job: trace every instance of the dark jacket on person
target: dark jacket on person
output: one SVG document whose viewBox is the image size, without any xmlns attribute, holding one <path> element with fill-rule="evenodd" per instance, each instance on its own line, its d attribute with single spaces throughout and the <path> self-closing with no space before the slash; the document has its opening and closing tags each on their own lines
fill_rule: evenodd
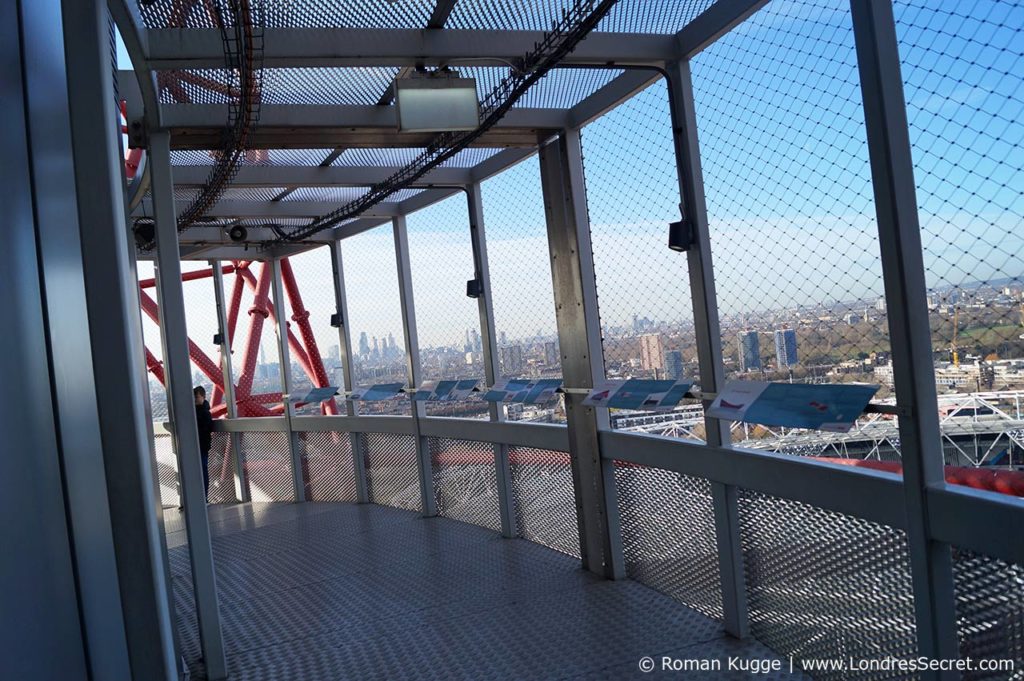
<svg viewBox="0 0 1024 681">
<path fill-rule="evenodd" d="M 213 421 L 210 406 L 208 401 L 204 400 L 202 405 L 196 405 L 196 417 L 198 429 L 200 449 L 203 454 L 208 454 L 211 448 L 212 444 Z"/>
</svg>

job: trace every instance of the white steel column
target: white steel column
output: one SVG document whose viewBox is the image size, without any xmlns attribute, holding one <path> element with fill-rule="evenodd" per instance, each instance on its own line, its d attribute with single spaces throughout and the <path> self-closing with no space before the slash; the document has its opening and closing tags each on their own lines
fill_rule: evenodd
<svg viewBox="0 0 1024 681">
<path fill-rule="evenodd" d="M 490 387 L 500 378 L 500 374 L 493 308 L 480 183 L 473 183 L 466 186 L 469 215 L 470 229 L 475 271 L 474 275 L 480 286 L 481 293 L 477 300 L 481 330 L 486 383 Z M 495 443 L 494 450 L 497 488 L 503 537 L 511 538 L 517 535 L 509 458 L 509 446 Z M 492 422 L 500 422 L 505 420 L 504 410 L 499 403 L 489 402 L 489 417 Z"/>
<path fill-rule="evenodd" d="M 719 322 L 695 110 L 689 62 L 682 61 L 668 65 L 668 83 L 674 142 L 680 187 L 682 219 L 688 223 L 692 236 L 692 242 L 687 255 L 700 375 L 700 390 L 713 393 L 718 391 L 724 383 L 724 371 Z M 732 635 L 741 639 L 748 635 L 748 614 L 737 502 L 737 491 L 734 487 L 710 481 L 715 522 L 725 630 Z M 730 441 L 729 423 L 705 416 L 706 442 L 712 446 L 727 446 Z M 705 409 L 712 400 L 704 400 Z"/>
<path fill-rule="evenodd" d="M 404 335 L 407 351 L 408 380 L 411 388 L 416 389 L 422 381 L 421 368 L 412 287 L 411 270 L 405 216 L 393 217 L 393 228 Z M 420 480 L 423 516 L 430 517 L 437 515 L 436 501 L 432 478 L 432 464 L 429 447 L 429 439 L 421 434 L 420 419 L 425 417 L 424 402 L 412 401 L 412 414 L 417 445 L 418 465 Z"/>
<path fill-rule="evenodd" d="M 605 373 L 583 172 L 579 132 L 565 129 L 555 140 L 540 145 L 540 165 L 556 311 L 556 319 L 565 387 L 575 389 L 589 389 Z M 582 557 L 585 569 L 612 579 L 621 578 L 624 572 L 613 463 L 601 458 L 598 429 L 608 427 L 608 412 L 581 404 L 585 395 L 568 391 L 564 395 L 568 425 L 570 453 Z"/>
<path fill-rule="evenodd" d="M 926 491 L 945 487 L 941 429 L 939 421 L 927 300 L 927 288 L 904 95 L 894 18 L 890 0 L 851 0 L 851 7 L 864 105 L 867 136 L 880 241 L 880 249 L 888 313 L 897 404 L 906 415 L 898 418 L 907 511 L 907 533 L 914 592 L 919 653 L 934 659 L 959 658 L 950 545 L 932 539 Z"/>
<path fill-rule="evenodd" d="M 345 285 L 342 248 L 340 239 L 330 243 L 332 271 L 336 308 L 340 355 L 342 363 L 343 383 L 342 390 L 347 393 L 354 389 L 354 364 Z M 357 498 L 358 503 L 369 503 L 369 498 L 365 464 L 365 455 L 362 439 L 357 431 L 348 433 L 353 459 Z M 358 416 L 358 403 L 352 400 L 344 400 L 347 416 Z"/>
<path fill-rule="evenodd" d="M 290 401 L 292 388 L 291 365 L 288 341 L 288 326 L 286 306 L 281 277 L 280 259 L 271 260 L 272 276 L 272 294 L 276 324 L 275 328 L 280 360 L 280 374 L 282 391 L 285 396 L 283 407 L 289 443 L 295 502 L 303 502 L 307 500 L 306 481 L 308 477 L 305 473 L 305 453 L 304 442 L 292 426 L 294 415 L 294 403 Z"/>
<path fill-rule="evenodd" d="M 233 369 L 230 340 L 228 330 L 227 315 L 224 297 L 224 281 L 220 261 L 211 260 L 210 264 L 213 274 L 219 334 L 221 338 L 220 347 L 221 368 L 224 385 L 224 397 L 227 409 L 227 418 L 232 419 L 238 418 L 233 375 Z M 232 431 L 229 435 L 234 459 L 234 483 L 236 499 L 242 503 L 250 501 L 249 485 L 245 474 L 244 455 L 241 444 L 241 434 Z"/>
<path fill-rule="evenodd" d="M 227 674 L 203 480 L 202 466 L 192 388 L 179 250 L 169 146 L 170 138 L 168 131 L 151 131 L 150 136 L 149 159 L 152 175 L 152 191 L 156 222 L 157 283 L 160 306 L 160 328 L 165 350 L 165 379 L 168 384 L 167 396 L 172 425 L 172 436 L 179 461 L 179 471 L 188 539 L 198 626 L 205 666 L 210 680 L 226 679 Z"/>
</svg>

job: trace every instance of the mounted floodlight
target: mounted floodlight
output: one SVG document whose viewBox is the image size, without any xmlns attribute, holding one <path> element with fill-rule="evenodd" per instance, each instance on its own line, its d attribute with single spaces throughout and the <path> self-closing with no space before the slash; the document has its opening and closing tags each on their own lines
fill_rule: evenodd
<svg viewBox="0 0 1024 681">
<path fill-rule="evenodd" d="M 669 229 L 669 241 L 668 245 L 670 249 L 679 252 L 685 252 L 692 246 L 693 238 L 691 227 L 688 221 L 684 219 L 670 224 Z"/>
<path fill-rule="evenodd" d="M 475 299 L 480 298 L 483 294 L 483 290 L 481 282 L 477 279 L 472 279 L 467 281 L 466 288 L 466 293 L 467 297 Z"/>
<path fill-rule="evenodd" d="M 479 125 L 479 104 L 475 79 L 458 77 L 456 72 L 434 72 L 428 75 L 415 74 L 411 77 L 395 80 L 394 87 L 400 132 L 434 132 L 475 130 Z"/>
</svg>

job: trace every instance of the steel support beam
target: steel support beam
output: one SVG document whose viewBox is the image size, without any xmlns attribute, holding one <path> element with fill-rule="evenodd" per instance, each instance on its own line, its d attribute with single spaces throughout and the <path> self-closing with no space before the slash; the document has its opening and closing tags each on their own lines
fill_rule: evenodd
<svg viewBox="0 0 1024 681">
<path fill-rule="evenodd" d="M 269 188 L 296 187 L 368 187 L 386 180 L 402 168 L 390 167 L 362 166 L 358 167 L 338 166 L 323 167 L 317 166 L 242 166 L 230 183 L 232 188 L 264 187 Z M 436 168 L 416 183 L 415 187 L 426 187 L 434 184 L 451 185 L 463 185 L 472 181 L 471 168 Z M 203 186 L 213 169 L 212 165 L 200 166 L 174 166 L 176 186 Z"/>
<path fill-rule="evenodd" d="M 458 0 L 436 0 L 435 6 L 427 25 L 427 29 L 443 29 L 446 23 Z"/>
<path fill-rule="evenodd" d="M 334 241 L 329 246 L 330 250 L 339 339 L 339 346 L 342 365 L 343 383 L 342 388 L 346 393 L 354 389 L 354 358 L 349 321 L 343 262 L 343 249 L 340 241 Z M 358 503 L 370 503 L 365 462 L 365 454 L 362 439 L 355 431 L 349 433 L 351 451 L 353 458 L 357 497 Z M 358 402 L 344 399 L 346 416 L 358 417 Z"/>
<path fill-rule="evenodd" d="M 928 490 L 945 488 L 942 437 L 939 421 L 927 298 L 927 285 L 918 218 L 915 182 L 894 16 L 890 0 L 850 0 L 864 106 L 867 137 L 878 226 L 883 278 L 887 304 L 897 405 L 911 414 L 898 420 L 908 520 L 907 536 L 914 590 L 919 654 L 935 659 L 955 659 L 959 656 L 950 545 L 935 539 L 929 522 Z"/>
<path fill-rule="evenodd" d="M 264 34 L 264 64 L 265 68 L 351 66 L 398 66 L 437 65 L 443 62 L 455 66 L 463 59 L 476 66 L 482 58 L 509 60 L 520 59 L 543 40 L 543 31 L 468 30 L 447 29 L 440 31 L 413 29 L 389 29 L 384 40 L 379 29 L 317 28 L 267 28 Z M 152 70 L 223 68 L 223 49 L 220 31 L 216 29 L 152 29 L 145 32 L 149 50 L 147 66 Z M 565 58 L 565 64 L 620 65 L 661 63 L 675 58 L 675 36 L 666 35 L 592 33 Z"/>
<path fill-rule="evenodd" d="M 317 218 L 338 209 L 342 202 L 319 201 L 264 201 L 222 200 L 213 205 L 204 215 L 208 218 L 275 218 L 279 219 L 298 218 Z M 399 214 L 398 204 L 383 202 L 375 205 L 362 213 L 361 217 L 375 217 L 390 218 Z M 152 198 L 142 201 L 132 213 L 133 217 L 152 216 L 154 212 Z M 190 206 L 191 201 L 175 201 L 175 208 L 183 210 Z"/>
<path fill-rule="evenodd" d="M 149 154 L 152 171 L 157 257 L 157 285 L 161 316 L 160 330 L 164 345 L 168 403 L 172 426 L 171 433 L 179 461 L 179 471 L 188 539 L 199 636 L 208 677 L 217 681 L 227 678 L 227 671 L 203 480 L 202 465 L 191 380 L 191 371 L 177 235 L 177 220 L 173 197 L 173 180 L 171 175 L 169 135 L 166 131 L 151 131 Z"/>
<path fill-rule="evenodd" d="M 688 60 L 740 24 L 769 2 L 766 0 L 718 0 L 695 18 L 675 35 L 675 48 L 679 60 Z"/>
<path fill-rule="evenodd" d="M 393 219 L 393 228 L 404 336 L 405 341 L 409 384 L 413 389 L 422 383 L 422 375 L 415 314 L 406 220 L 405 216 L 399 216 Z M 436 500 L 432 477 L 432 460 L 429 447 L 429 439 L 422 432 L 420 421 L 426 416 L 423 401 L 412 401 L 412 413 L 417 449 L 417 454 L 421 493 L 422 512 L 425 517 L 437 516 Z"/>
<path fill-rule="evenodd" d="M 556 319 L 565 387 L 588 390 L 604 375 L 603 354 L 583 174 L 579 132 L 568 130 L 540 148 L 540 166 L 556 311 Z M 571 465 L 583 564 L 587 570 L 614 580 L 625 574 L 617 509 L 613 461 L 601 459 L 598 429 L 608 426 L 608 412 L 581 404 L 585 396 L 574 390 L 564 395 L 568 425 Z"/>
<path fill-rule="evenodd" d="M 285 397 L 284 406 L 285 420 L 288 426 L 289 446 L 295 502 L 300 503 L 306 501 L 308 497 L 306 485 L 308 478 L 306 474 L 306 460 L 304 442 L 292 427 L 295 411 L 294 403 L 290 400 L 293 384 L 289 343 L 289 329 L 287 309 L 281 275 L 281 261 L 274 258 L 271 262 L 272 274 L 272 296 L 274 307 L 275 329 L 281 368 L 280 375 L 282 392 Z"/>
<path fill-rule="evenodd" d="M 227 418 L 232 419 L 238 418 L 233 371 L 231 348 L 227 311 L 224 298 L 224 281 L 220 261 L 210 260 L 213 279 L 219 332 L 221 337 L 220 350 L 221 368 L 224 385 L 224 397 L 227 409 Z M 230 437 L 232 451 L 234 455 L 234 484 L 236 500 L 243 503 L 251 500 L 241 439 L 235 432 Z"/>
<path fill-rule="evenodd" d="M 485 380 L 489 387 L 500 378 L 500 373 L 487 250 L 481 189 L 479 184 L 475 183 L 466 187 L 469 216 L 470 232 L 476 280 L 480 283 L 482 293 L 477 299 L 482 339 Z M 503 537 L 511 538 L 517 536 L 509 459 L 509 446 L 495 443 L 494 451 L 497 489 Z M 501 404 L 489 402 L 489 418 L 492 423 L 505 421 L 505 414 Z"/>
<path fill-rule="evenodd" d="M 724 383 L 724 370 L 708 221 L 704 190 L 696 117 L 689 63 L 682 61 L 671 64 L 667 69 L 674 144 L 680 187 L 682 217 L 690 226 L 693 240 L 687 255 L 700 375 L 699 381 L 704 392 L 717 392 Z M 748 635 L 748 617 L 736 491 L 734 487 L 711 481 L 711 487 L 716 529 L 725 629 L 731 635 L 742 639 Z M 715 447 L 727 446 L 730 441 L 729 423 L 705 417 L 706 444 Z"/>
</svg>

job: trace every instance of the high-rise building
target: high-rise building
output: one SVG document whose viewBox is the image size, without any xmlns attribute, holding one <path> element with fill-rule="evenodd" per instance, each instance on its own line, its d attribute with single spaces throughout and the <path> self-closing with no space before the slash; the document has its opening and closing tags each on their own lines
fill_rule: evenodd
<svg viewBox="0 0 1024 681">
<path fill-rule="evenodd" d="M 559 346 L 557 341 L 550 341 L 544 343 L 544 350 L 545 364 L 550 367 L 559 364 Z"/>
<path fill-rule="evenodd" d="M 482 352 L 482 339 L 480 334 L 477 329 L 472 329 L 471 332 L 472 348 L 471 346 L 472 351 L 477 352 Z"/>
<path fill-rule="evenodd" d="M 647 334 L 640 337 L 640 352 L 641 366 L 645 371 L 656 372 L 665 369 L 665 358 L 662 334 Z"/>
<path fill-rule="evenodd" d="M 520 344 L 505 346 L 500 349 L 500 356 L 502 373 L 508 375 L 517 375 L 521 373 L 524 367 L 522 347 Z"/>
<path fill-rule="evenodd" d="M 363 331 L 360 335 L 359 346 L 359 355 L 364 356 L 369 355 L 370 349 L 367 332 Z"/>
<path fill-rule="evenodd" d="M 774 336 L 777 364 L 779 368 L 788 368 L 798 363 L 797 342 L 795 331 L 792 329 L 781 329 L 774 332 Z"/>
<path fill-rule="evenodd" d="M 328 353 L 328 358 L 335 361 L 340 361 L 340 346 L 336 344 L 329 346 Z"/>
<path fill-rule="evenodd" d="M 683 358 L 681 352 L 673 350 L 666 353 L 666 361 L 665 368 L 666 378 L 672 380 L 677 380 L 681 378 L 683 374 Z"/>
<path fill-rule="evenodd" d="M 762 366 L 760 353 L 759 336 L 757 331 L 747 331 L 739 336 L 739 358 L 741 371 L 745 372 L 762 370 Z"/>
<path fill-rule="evenodd" d="M 500 345 L 507 345 L 508 341 L 507 334 L 504 330 L 499 333 L 499 341 Z"/>
<path fill-rule="evenodd" d="M 886 302 L 884 297 L 879 297 L 876 301 L 874 306 L 876 311 L 881 312 L 886 312 Z"/>
</svg>

